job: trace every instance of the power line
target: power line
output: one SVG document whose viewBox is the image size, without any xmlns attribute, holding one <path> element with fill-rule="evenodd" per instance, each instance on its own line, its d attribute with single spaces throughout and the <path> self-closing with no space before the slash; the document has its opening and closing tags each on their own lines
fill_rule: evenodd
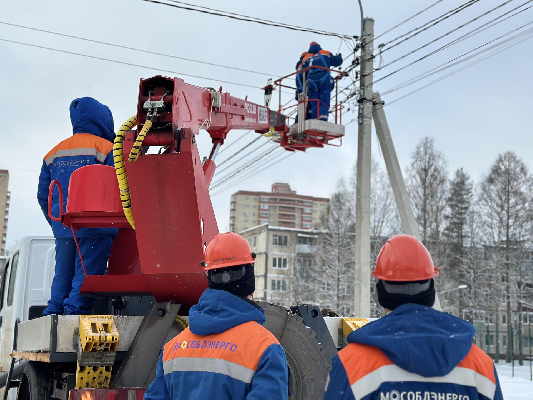
<svg viewBox="0 0 533 400">
<path fill-rule="evenodd" d="M 160 68 L 121 61 L 95 56 L 64 50 L 33 44 L 17 41 L 0 38 L 0 41 L 32 47 L 78 56 L 123 65 L 131 66 L 174 74 L 181 76 L 185 76 L 212 81 L 210 82 L 216 81 L 222 83 L 226 83 L 234 85 L 256 89 L 262 89 L 262 87 L 255 86 L 236 82 L 206 77 L 170 70 Z M 293 93 L 282 91 L 283 94 L 291 94 Z"/>
<path fill-rule="evenodd" d="M 212 188 L 215 188 L 233 177 L 247 168 L 255 162 L 259 161 L 260 160 L 278 148 L 279 147 L 272 147 L 271 149 L 264 152 L 257 156 L 253 159 L 249 161 L 243 166 L 239 169 L 221 178 L 213 185 L 212 184 Z"/>
<path fill-rule="evenodd" d="M 242 135 L 238 137 L 235 141 L 229 144 L 223 148 L 219 151 L 218 155 L 222 154 L 222 153 L 235 144 L 240 140 L 249 134 L 253 130 L 250 130 L 248 131 Z"/>
<path fill-rule="evenodd" d="M 225 159 L 224 161 L 217 165 L 217 167 L 220 167 L 237 155 L 256 142 L 264 136 L 259 135 L 261 136 L 259 136 L 247 144 L 239 150 L 231 155 L 231 156 Z"/>
<path fill-rule="evenodd" d="M 494 56 L 500 54 L 504 51 L 509 49 L 533 37 L 533 28 L 528 30 L 511 38 L 507 41 L 507 46 L 503 46 L 503 49 L 498 49 L 489 54 L 466 65 L 439 78 L 430 82 L 425 85 L 418 88 L 388 103 L 383 105 L 382 107 L 389 106 L 405 98 L 439 82 L 452 76 L 468 68 L 486 60 Z M 345 124 L 345 126 L 357 121 L 357 118 L 355 118 Z M 518 40 L 513 42 L 512 38 L 513 40 L 523 36 L 526 36 Z M 496 46 L 493 46 L 493 48 L 500 47 L 501 43 Z M 533 23 L 533 21 L 529 23 Z"/>
<path fill-rule="evenodd" d="M 82 37 L 52 31 L 21 25 L 0 21 L 0 24 L 26 29 L 58 36 L 60 36 L 93 43 L 129 50 L 150 54 L 170 58 L 176 59 L 213 66 L 261 75 L 278 77 L 281 75 L 277 75 L 256 71 L 230 66 L 220 64 L 177 56 L 153 51 L 126 46 Z"/>
<path fill-rule="evenodd" d="M 497 40 L 515 32 L 532 23 L 531 21 L 530 23 L 509 32 L 491 41 L 460 56 L 448 61 L 421 74 L 405 82 L 390 89 L 383 93 L 383 95 L 388 94 L 403 88 L 437 73 L 438 73 L 455 65 L 469 60 L 470 59 L 477 56 L 477 55 L 490 50 L 497 46 L 503 45 L 515 37 L 510 38 L 503 42 L 496 45 L 483 50 L 479 53 L 470 56 L 457 62 L 454 62 L 462 57 L 479 49 Z M 487 27 L 483 30 L 487 29 L 503 21 L 499 21 L 492 25 Z M 509 17 L 503 20 L 505 20 L 519 13 L 516 13 Z M 481 31 L 474 33 L 475 35 Z M 465 38 L 464 36 L 461 40 Z M 522 10 L 521 12 L 526 10 Z"/>
<path fill-rule="evenodd" d="M 147 2 L 182 9 L 189 11 L 193 11 L 210 15 L 224 17 L 247 22 L 251 22 L 269 26 L 277 27 L 297 31 L 312 33 L 322 35 L 349 38 L 354 38 L 354 35 L 348 35 L 332 32 L 313 29 L 290 24 L 282 23 L 234 13 L 227 12 L 222 10 L 218 10 L 201 6 L 194 5 L 174 0 L 167 0 L 177 4 L 169 4 L 161 1 L 153 0 L 141 0 Z"/>
<path fill-rule="evenodd" d="M 514 0 L 507 0 L 507 1 L 488 11 L 461 25 L 444 34 L 429 42 L 403 55 L 384 65 L 382 68 L 384 68 L 412 54 L 449 35 L 479 19 L 500 8 Z M 392 46 L 382 51 L 382 53 L 390 49 L 395 46 Z"/>
<path fill-rule="evenodd" d="M 467 8 L 471 6 L 481 0 L 470 0 L 456 8 L 451 10 L 436 18 L 406 33 L 401 35 L 390 41 L 384 44 L 387 45 L 392 43 L 400 39 L 406 37 L 402 40 L 400 42 L 396 43 L 385 49 L 381 52 L 384 52 L 401 44 L 436 25 L 457 14 Z M 412 33 L 414 33 L 410 36 L 407 36 Z"/>
<path fill-rule="evenodd" d="M 374 40 L 376 40 L 381 37 L 411 20 L 417 16 L 428 10 L 433 7 L 442 2 L 444 0 L 439 0 L 422 10 L 408 18 L 396 25 L 382 33 L 374 38 Z"/>
<path fill-rule="evenodd" d="M 243 182 L 253 176 L 254 176 L 271 167 L 272 165 L 280 163 L 287 158 L 296 154 L 294 151 L 279 160 L 279 156 L 285 154 L 285 151 L 281 151 L 258 165 L 236 181 L 220 188 L 210 196 L 213 197 L 218 195 L 232 187 L 233 187 Z"/>
<path fill-rule="evenodd" d="M 463 36 L 452 41 L 414 61 L 380 78 L 373 82 L 374 84 L 423 60 L 437 53 L 479 33 L 496 25 L 533 7 L 528 7 L 513 14 L 497 22 L 494 22 L 506 15 L 520 8 L 529 3 L 533 0 L 529 0 L 524 3 L 510 10 L 488 22 L 472 30 Z M 437 68 L 450 63 L 478 49 L 476 48 L 443 64 Z M 339 102 L 339 104 L 343 104 L 356 94 L 356 92 L 346 95 L 346 98 Z M 483 47 L 509 34 L 508 33 L 479 47 Z M 518 30 L 528 25 L 527 24 L 515 30 Z M 347 86 L 349 87 L 357 82 L 357 81 Z M 405 83 L 400 86 L 405 86 Z M 509 33 L 515 32 L 513 30 Z"/>
</svg>

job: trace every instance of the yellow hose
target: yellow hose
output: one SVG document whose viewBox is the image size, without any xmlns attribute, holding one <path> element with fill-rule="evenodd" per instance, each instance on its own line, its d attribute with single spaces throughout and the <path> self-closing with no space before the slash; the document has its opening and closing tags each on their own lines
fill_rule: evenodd
<svg viewBox="0 0 533 400">
<path fill-rule="evenodd" d="M 138 135 L 131 151 L 129 155 L 129 162 L 135 162 L 138 158 L 140 154 L 142 145 L 143 142 L 145 137 L 152 125 L 152 121 L 151 121 L 147 119 L 141 131 Z"/>
<path fill-rule="evenodd" d="M 131 205 L 131 201 L 124 161 L 123 152 L 123 142 L 125 137 L 125 133 L 136 125 L 137 121 L 136 116 L 133 116 L 122 125 L 117 133 L 114 141 L 113 152 L 114 163 L 118 181 L 122 206 L 126 217 L 132 228 L 135 229 Z"/>
</svg>

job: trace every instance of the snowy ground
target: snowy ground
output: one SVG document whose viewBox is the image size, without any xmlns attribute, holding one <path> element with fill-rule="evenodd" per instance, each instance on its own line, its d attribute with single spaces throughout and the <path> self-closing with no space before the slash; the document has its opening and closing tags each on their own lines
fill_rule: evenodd
<svg viewBox="0 0 533 400">
<path fill-rule="evenodd" d="M 508 363 L 502 363 L 496 364 L 496 366 L 503 394 L 505 400 L 533 400 L 533 383 L 530 377 L 530 370 L 529 361 L 525 361 L 523 366 L 519 366 L 517 361 L 515 364 L 514 379 L 512 376 L 512 366 Z"/>
</svg>

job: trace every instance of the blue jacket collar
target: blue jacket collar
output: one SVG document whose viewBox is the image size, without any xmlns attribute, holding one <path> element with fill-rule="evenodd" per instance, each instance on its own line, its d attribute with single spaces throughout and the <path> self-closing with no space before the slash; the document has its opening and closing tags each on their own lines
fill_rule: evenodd
<svg viewBox="0 0 533 400">
<path fill-rule="evenodd" d="M 192 333 L 199 335 L 206 335 L 222 333 L 238 325 L 251 321 L 255 321 L 261 324 L 265 323 L 265 317 L 263 312 L 255 306 L 240 298 L 222 290 L 206 289 L 202 295 L 197 305 L 192 307 L 189 314 L 189 326 Z"/>
<path fill-rule="evenodd" d="M 371 345 L 380 348 L 393 363 L 405 370 L 425 377 L 440 376 L 446 375 L 460 363 L 470 351 L 475 333 L 475 329 L 470 323 L 448 314 L 437 311 L 431 308 L 413 304 L 404 304 L 389 314 L 348 335 L 348 342 Z"/>
<path fill-rule="evenodd" d="M 70 106 L 70 115 L 73 128 L 73 134 L 80 133 L 89 133 L 100 137 L 109 141 L 113 142 L 115 138 L 113 118 L 110 109 L 93 98 L 89 97 L 83 97 L 73 100 Z"/>
</svg>

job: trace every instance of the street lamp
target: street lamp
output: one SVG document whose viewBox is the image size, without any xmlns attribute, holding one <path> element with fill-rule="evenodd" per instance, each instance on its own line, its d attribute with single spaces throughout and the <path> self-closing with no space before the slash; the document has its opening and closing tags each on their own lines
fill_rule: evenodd
<svg viewBox="0 0 533 400">
<path fill-rule="evenodd" d="M 466 289 L 469 287 L 466 285 L 461 285 L 455 288 L 450 289 L 438 292 L 439 296 L 450 292 L 458 290 Z"/>
</svg>

